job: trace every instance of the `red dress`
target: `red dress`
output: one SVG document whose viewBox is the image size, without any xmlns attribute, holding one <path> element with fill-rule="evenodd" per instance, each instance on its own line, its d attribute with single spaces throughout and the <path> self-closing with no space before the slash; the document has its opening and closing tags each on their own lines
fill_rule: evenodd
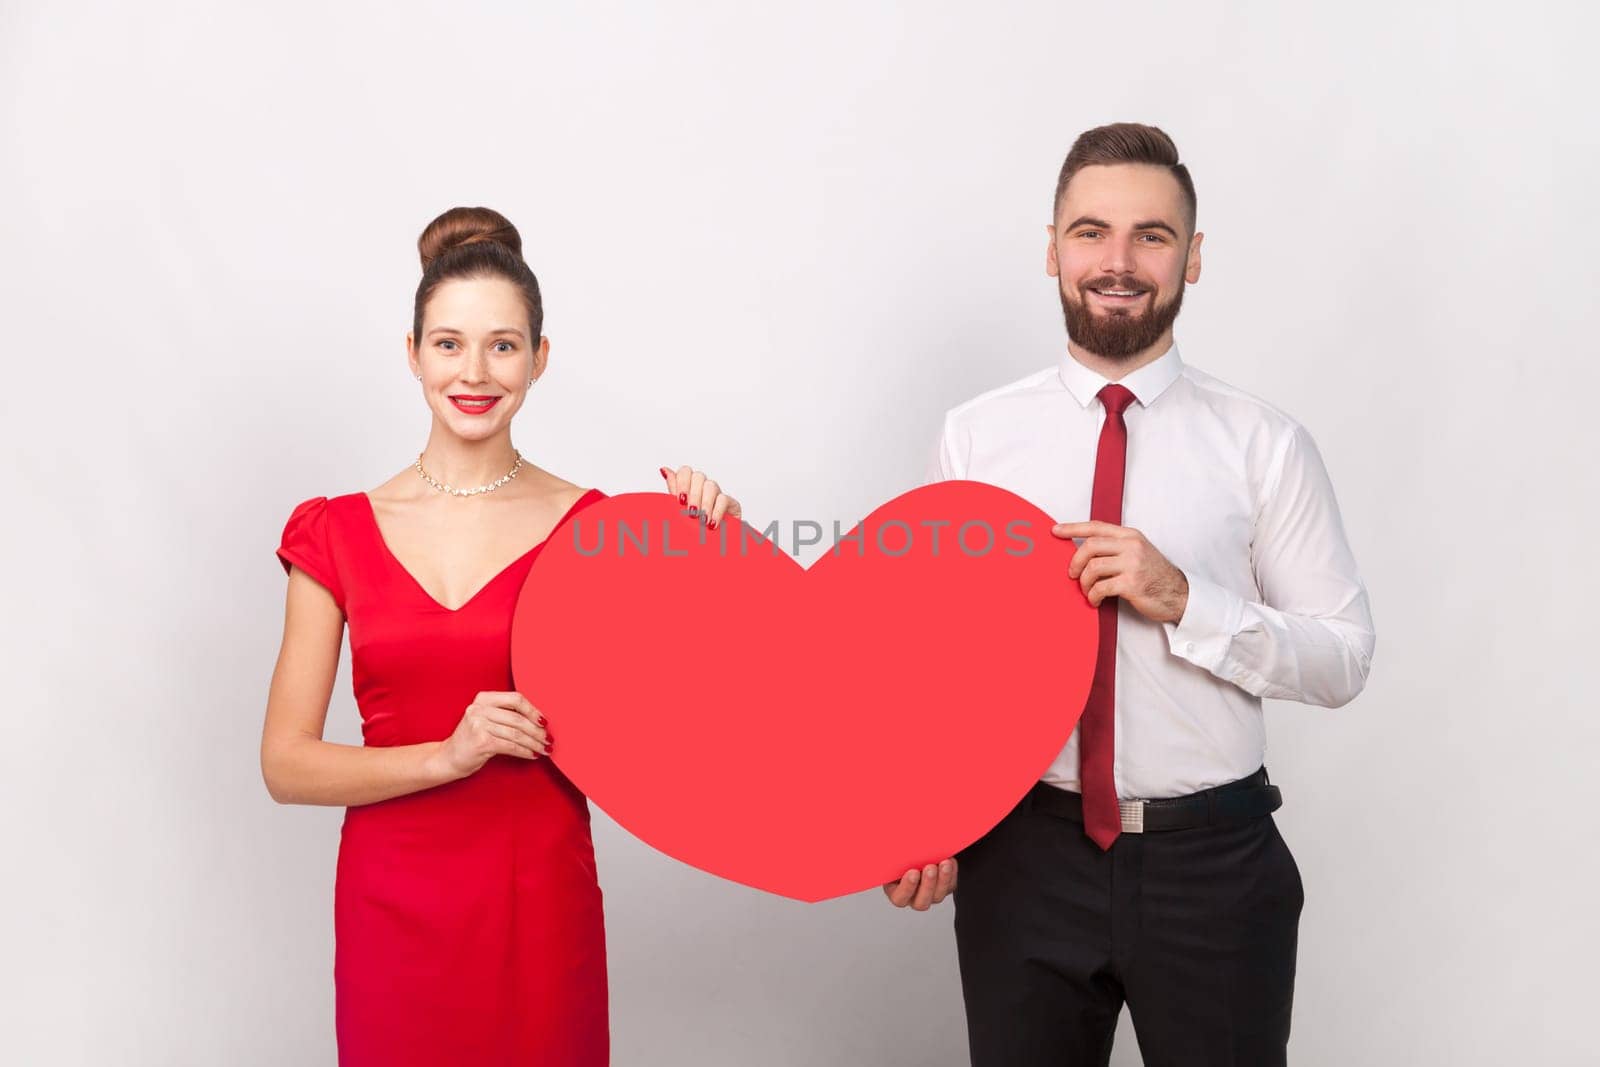
<svg viewBox="0 0 1600 1067">
<path fill-rule="evenodd" d="M 345 809 L 336 869 L 334 970 L 337 1043 L 341 1067 L 540 1065 L 544 1067 L 591 1067 L 609 1062 L 608 1007 L 601 893 L 597 881 L 586 798 L 549 760 L 496 755 L 471 776 L 415 793 Z M 447 610 L 423 590 L 386 547 L 365 493 L 307 499 L 292 510 L 277 553 L 286 571 L 295 564 L 330 590 L 347 619 L 354 691 L 366 746 L 404 745 L 448 738 L 478 691 L 512 689 L 509 634 L 516 599 L 541 542 L 503 570 L 458 610 Z M 590 488 L 557 524 L 606 494 Z"/>
</svg>

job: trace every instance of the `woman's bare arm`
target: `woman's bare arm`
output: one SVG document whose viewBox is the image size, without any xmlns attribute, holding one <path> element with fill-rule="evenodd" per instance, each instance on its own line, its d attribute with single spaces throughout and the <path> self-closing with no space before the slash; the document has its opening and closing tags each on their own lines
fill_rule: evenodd
<svg viewBox="0 0 1600 1067">
<path fill-rule="evenodd" d="M 297 567 L 292 567 L 288 583 L 284 635 L 269 691 L 261 749 L 261 768 L 268 792 L 279 803 L 349 806 L 371 803 L 426 789 L 459 778 L 436 756 L 444 743 L 439 741 L 403 746 L 358 746 L 323 741 L 322 736 L 339 660 L 344 624 L 343 616 L 330 591 Z"/>
</svg>

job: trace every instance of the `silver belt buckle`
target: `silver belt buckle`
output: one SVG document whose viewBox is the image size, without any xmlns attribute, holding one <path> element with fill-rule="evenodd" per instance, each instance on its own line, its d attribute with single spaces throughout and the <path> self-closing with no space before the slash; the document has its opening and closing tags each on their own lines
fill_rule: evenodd
<svg viewBox="0 0 1600 1067">
<path fill-rule="evenodd" d="M 1121 823 L 1121 832 L 1140 833 L 1144 832 L 1144 800 L 1119 800 Z"/>
</svg>

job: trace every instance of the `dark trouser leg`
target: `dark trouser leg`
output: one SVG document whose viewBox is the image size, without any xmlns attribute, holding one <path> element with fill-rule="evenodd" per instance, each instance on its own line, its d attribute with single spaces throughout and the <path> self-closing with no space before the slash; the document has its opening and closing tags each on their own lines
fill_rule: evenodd
<svg viewBox="0 0 1600 1067">
<path fill-rule="evenodd" d="M 954 922 L 973 1067 L 1090 1067 L 1107 1064 L 1123 996 L 1112 958 L 1113 854 L 1102 852 L 1084 833 L 1081 825 L 1043 814 L 1014 811 L 984 838 L 960 853 Z"/>
<path fill-rule="evenodd" d="M 1121 976 L 1145 1067 L 1266 1066 L 1285 1064 L 1293 994 L 1298 922 L 1304 898 L 1298 869 L 1270 814 L 1243 822 L 1168 832 L 1121 836 L 1112 851 L 1126 851 L 1138 890 L 1136 927 L 1130 927 L 1133 943 Z M 1119 896 L 1118 908 L 1129 903 Z"/>
</svg>

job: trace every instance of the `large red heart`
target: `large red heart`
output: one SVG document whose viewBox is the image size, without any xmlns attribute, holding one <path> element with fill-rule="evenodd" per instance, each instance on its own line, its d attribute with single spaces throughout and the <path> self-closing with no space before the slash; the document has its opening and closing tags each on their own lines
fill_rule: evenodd
<svg viewBox="0 0 1600 1067">
<path fill-rule="evenodd" d="M 1071 734 L 1089 693 L 1098 636 L 1095 610 L 1066 571 L 1075 546 L 1049 534 L 1055 520 L 1013 492 L 959 479 L 927 485 L 884 503 L 840 541 L 806 570 L 776 543 L 735 519 L 709 531 L 665 493 L 621 494 L 590 505 L 570 517 L 537 555 L 518 600 L 511 633 L 516 687 L 548 717 L 559 768 L 621 825 L 662 852 L 724 878 L 810 902 L 867 889 L 955 853 L 995 825 L 1041 776 Z"/>
</svg>

